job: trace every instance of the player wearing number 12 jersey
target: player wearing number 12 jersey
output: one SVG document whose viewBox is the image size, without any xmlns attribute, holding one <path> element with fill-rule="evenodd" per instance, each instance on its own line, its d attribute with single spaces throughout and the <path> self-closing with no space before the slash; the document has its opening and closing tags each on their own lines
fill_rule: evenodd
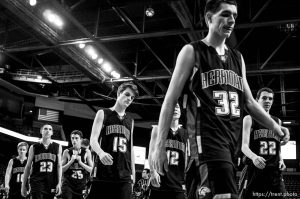
<svg viewBox="0 0 300 199">
<path fill-rule="evenodd" d="M 266 193 L 271 192 L 279 194 L 283 194 L 275 198 L 284 198 L 285 188 L 281 171 L 285 169 L 285 165 L 282 158 L 280 151 L 281 144 L 280 139 L 272 130 L 268 129 L 261 125 L 250 116 L 249 115 L 244 117 L 243 128 L 243 134 L 242 151 L 247 156 L 246 165 L 243 171 L 241 191 L 243 198 L 259 198 L 252 193 Z M 274 98 L 274 92 L 269 88 L 263 88 L 258 91 L 256 98 L 258 102 L 265 110 L 269 114 Z M 276 117 L 271 116 L 277 123 L 281 124 L 281 120 Z"/>
<path fill-rule="evenodd" d="M 107 198 L 110 199 L 130 199 L 132 195 L 132 180 L 135 181 L 135 173 L 133 153 L 133 119 L 124 112 L 138 94 L 137 86 L 130 82 L 119 85 L 117 93 L 117 99 L 113 107 L 99 110 L 96 115 L 93 125 L 90 139 L 90 143 L 93 150 L 97 155 L 94 163 L 94 167 L 92 173 L 93 180 L 90 191 L 87 197 L 89 199 L 98 199 L 100 194 L 103 199 Z"/>
<path fill-rule="evenodd" d="M 173 118 L 167 138 L 165 144 L 167 156 L 168 169 L 165 173 L 165 175 L 160 175 L 156 172 L 150 164 L 150 170 L 151 176 L 150 180 L 151 184 L 150 199 L 163 198 L 181 199 L 185 199 L 185 189 L 184 174 L 186 162 L 187 142 L 187 134 L 186 130 L 182 128 L 179 124 L 179 120 L 181 113 L 180 108 L 178 102 L 173 113 Z M 157 126 L 153 126 L 150 143 L 149 150 L 149 159 L 151 159 L 151 155 L 154 149 L 154 147 L 157 137 Z"/>
<path fill-rule="evenodd" d="M 46 124 L 41 127 L 40 131 L 42 135 L 41 141 L 32 145 L 29 150 L 28 160 L 25 168 L 21 191 L 22 194 L 25 198 L 27 195 L 27 191 L 26 184 L 29 176 L 30 170 L 32 170 L 29 183 L 30 187 L 31 197 L 33 199 L 53 199 L 54 195 L 61 195 L 61 177 L 62 173 L 61 160 L 61 153 L 62 149 L 60 145 L 56 143 L 51 140 L 51 136 L 53 135 L 53 130 L 52 125 Z"/>
<path fill-rule="evenodd" d="M 17 146 L 18 153 L 18 157 L 13 158 L 9 161 L 5 176 L 5 188 L 6 192 L 8 195 L 8 199 L 22 199 L 25 198 L 21 196 L 21 184 L 25 166 L 27 161 L 26 153 L 27 153 L 29 145 L 25 142 L 20 142 Z"/>
<path fill-rule="evenodd" d="M 72 147 L 64 150 L 62 160 L 62 169 L 63 173 L 62 190 L 62 199 L 83 199 L 83 191 L 85 190 L 87 181 L 90 173 L 92 169 L 92 163 L 91 154 L 90 150 L 82 147 L 81 144 L 83 136 L 82 132 L 78 130 L 75 130 L 71 132 L 70 138 L 71 136 Z"/>
</svg>

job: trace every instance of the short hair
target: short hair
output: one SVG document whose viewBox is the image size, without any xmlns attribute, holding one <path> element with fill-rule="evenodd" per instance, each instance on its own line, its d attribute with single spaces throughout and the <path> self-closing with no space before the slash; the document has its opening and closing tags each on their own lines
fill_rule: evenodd
<svg viewBox="0 0 300 199">
<path fill-rule="evenodd" d="M 207 0 L 204 11 L 204 17 L 206 13 L 209 12 L 215 13 L 219 11 L 220 7 L 221 4 L 224 3 L 234 5 L 237 7 L 237 3 L 236 0 Z"/>
<path fill-rule="evenodd" d="M 29 147 L 28 143 L 24 142 L 19 142 L 17 146 L 17 149 L 19 149 L 19 147 L 25 146 L 26 147 L 26 151 Z"/>
<path fill-rule="evenodd" d="M 261 95 L 261 93 L 265 91 L 265 92 L 272 93 L 274 96 L 274 93 L 272 89 L 265 87 L 263 88 L 262 88 L 259 90 L 258 91 L 256 96 L 256 100 L 260 100 L 259 99 Z"/>
<path fill-rule="evenodd" d="M 142 169 L 145 170 L 147 173 L 148 175 L 150 173 L 150 169 L 146 168 Z"/>
<path fill-rule="evenodd" d="M 42 130 L 44 127 L 44 126 L 48 125 L 52 127 L 52 132 L 53 130 L 53 126 L 51 124 L 47 123 L 45 124 L 43 124 L 40 129 L 40 132 L 42 132 Z"/>
<path fill-rule="evenodd" d="M 137 87 L 134 83 L 130 82 L 124 82 L 126 83 L 122 83 L 118 88 L 117 93 L 118 97 L 120 93 L 121 93 L 128 88 L 130 88 L 134 93 L 135 97 L 139 96 L 138 88 Z"/>
<path fill-rule="evenodd" d="M 83 138 L 83 133 L 79 130 L 73 130 L 70 135 L 71 137 L 73 134 L 78 135 L 81 137 L 79 138 Z"/>
<path fill-rule="evenodd" d="M 88 139 L 86 138 L 84 138 L 81 143 L 81 145 L 88 147 L 90 143 Z"/>
</svg>

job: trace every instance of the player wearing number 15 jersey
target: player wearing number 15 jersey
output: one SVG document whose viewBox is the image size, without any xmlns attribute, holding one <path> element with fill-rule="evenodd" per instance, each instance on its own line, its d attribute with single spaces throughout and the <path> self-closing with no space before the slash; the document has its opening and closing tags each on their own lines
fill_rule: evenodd
<svg viewBox="0 0 300 199">
<path fill-rule="evenodd" d="M 54 142 L 52 142 L 51 137 L 53 134 L 53 130 L 51 125 L 46 124 L 41 127 L 40 131 L 42 135 L 41 141 L 32 145 L 29 150 L 28 160 L 25 168 L 21 191 L 23 196 L 26 197 L 27 193 L 26 184 L 29 176 L 30 170 L 32 170 L 29 183 L 30 187 L 31 195 L 32 199 L 53 199 L 55 194 L 60 195 L 61 193 L 61 177 L 62 173 L 61 160 L 61 152 L 62 150 L 60 145 Z"/>
<path fill-rule="evenodd" d="M 62 160 L 63 181 L 62 184 L 62 199 L 83 199 L 83 191 L 85 190 L 87 181 L 90 173 L 92 169 L 92 163 L 91 154 L 90 150 L 85 148 L 81 147 L 81 144 L 83 136 L 82 132 L 78 130 L 75 130 L 71 132 L 70 138 L 71 136 L 72 147 L 64 150 Z"/>
<path fill-rule="evenodd" d="M 125 113 L 126 108 L 130 105 L 135 97 L 138 96 L 138 91 L 136 85 L 130 83 L 124 83 L 119 86 L 117 93 L 117 99 L 113 107 L 99 110 L 96 115 L 93 125 L 90 139 L 90 143 L 93 150 L 97 155 L 94 163 L 94 167 L 92 172 L 93 182 L 92 181 L 90 192 L 87 197 L 89 199 L 98 199 L 100 194 L 103 199 L 107 198 L 110 199 L 130 199 L 132 195 L 132 180 L 135 181 L 135 173 L 133 153 L 133 119 Z"/>
<path fill-rule="evenodd" d="M 20 142 L 17 146 L 18 153 L 18 157 L 13 158 L 9 161 L 5 176 L 5 188 L 6 192 L 8 195 L 8 199 L 24 199 L 21 195 L 21 184 L 25 166 L 27 161 L 26 153 L 27 153 L 29 145 L 25 142 Z"/>
<path fill-rule="evenodd" d="M 283 198 L 285 191 L 285 187 L 284 185 L 281 171 L 285 169 L 285 165 L 282 158 L 280 151 L 281 142 L 280 139 L 272 130 L 268 129 L 261 125 L 250 116 L 245 116 L 243 124 L 243 134 L 242 151 L 247 157 L 246 164 L 242 178 L 241 195 L 245 198 L 257 198 L 257 196 L 253 195 L 254 192 L 261 193 L 266 193 L 271 192 L 280 194 L 281 192 L 283 196 L 275 198 Z M 265 110 L 269 114 L 274 98 L 274 92 L 268 88 L 261 88 L 257 94 L 257 101 Z M 281 121 L 277 117 L 271 116 L 277 123 L 281 124 Z"/>
<path fill-rule="evenodd" d="M 178 102 L 174 111 L 173 118 L 167 138 L 165 144 L 167 156 L 168 169 L 165 173 L 165 175 L 160 175 L 156 172 L 150 164 L 150 170 L 151 176 L 150 180 L 151 184 L 150 199 L 162 198 L 183 199 L 185 198 L 185 189 L 184 174 L 186 162 L 187 136 L 186 130 L 182 128 L 179 124 L 179 120 L 181 113 L 180 108 Z M 154 126 L 152 130 L 149 150 L 150 154 L 149 159 L 151 159 L 151 155 L 154 149 L 154 147 L 157 137 L 157 126 Z"/>
</svg>

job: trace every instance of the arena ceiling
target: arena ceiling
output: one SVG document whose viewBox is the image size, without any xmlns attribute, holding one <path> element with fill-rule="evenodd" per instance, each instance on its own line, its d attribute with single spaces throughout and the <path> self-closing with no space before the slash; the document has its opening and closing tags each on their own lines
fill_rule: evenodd
<svg viewBox="0 0 300 199">
<path fill-rule="evenodd" d="M 131 107 L 129 111 L 137 113 L 139 122 L 156 121 L 167 89 L 177 55 L 184 44 L 203 38 L 207 31 L 203 17 L 204 0 L 37 0 L 36 6 L 31 6 L 28 0 L 0 0 L 0 46 L 1 86 L 20 94 L 34 96 L 45 96 L 66 102 L 72 102 L 88 104 L 91 109 L 96 106 L 108 107 L 112 105 L 116 96 L 116 89 L 119 84 L 125 81 L 133 81 L 139 86 L 140 96 Z M 266 86 L 272 88 L 276 92 L 273 114 L 278 116 L 284 120 L 300 121 L 300 92 L 298 79 L 300 79 L 299 32 L 300 13 L 298 0 L 265 0 L 243 0 L 238 2 L 238 17 L 235 30 L 228 41 L 228 45 L 238 48 L 242 53 L 246 62 L 248 81 L 254 94 L 261 87 Z M 46 10 L 56 14 L 62 18 L 63 25 L 58 27 L 45 18 Z M 112 69 L 120 74 L 120 78 L 113 78 L 110 72 L 104 71 L 109 67 L 105 63 L 109 63 Z M 155 14 L 151 17 L 146 16 L 145 12 L 150 6 Z M 78 44 L 85 44 L 85 48 L 80 48 Z M 93 51 L 94 55 L 89 55 L 88 51 Z"/>
</svg>

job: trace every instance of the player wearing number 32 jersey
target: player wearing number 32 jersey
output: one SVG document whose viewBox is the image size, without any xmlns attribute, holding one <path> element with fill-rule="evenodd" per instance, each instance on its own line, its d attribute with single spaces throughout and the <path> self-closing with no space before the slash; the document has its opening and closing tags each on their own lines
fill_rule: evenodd
<svg viewBox="0 0 300 199">
<path fill-rule="evenodd" d="M 27 190 L 25 186 L 30 173 L 30 169 L 32 169 L 29 182 L 31 190 L 31 195 L 32 199 L 53 199 L 55 194 L 59 195 L 61 192 L 61 177 L 62 173 L 61 160 L 61 153 L 62 149 L 60 145 L 56 143 L 51 140 L 51 136 L 53 135 L 53 130 L 51 125 L 46 124 L 41 127 L 41 131 L 42 137 L 41 141 L 32 145 L 29 150 L 28 160 L 25 168 L 21 191 L 24 198 L 27 194 Z"/>
</svg>

